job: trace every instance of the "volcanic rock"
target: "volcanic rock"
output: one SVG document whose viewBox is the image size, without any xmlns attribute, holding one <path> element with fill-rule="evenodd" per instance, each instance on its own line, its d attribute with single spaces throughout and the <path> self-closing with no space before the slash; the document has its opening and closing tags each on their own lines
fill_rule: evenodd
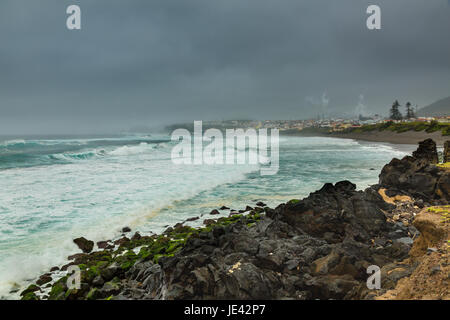
<svg viewBox="0 0 450 320">
<path fill-rule="evenodd" d="M 92 250 L 94 246 L 94 242 L 86 239 L 87 238 L 81 237 L 73 240 L 74 243 L 85 253 L 90 253 Z"/>
<path fill-rule="evenodd" d="M 449 140 L 444 143 L 444 148 L 443 159 L 444 163 L 449 162 L 450 162 L 450 140 Z"/>
<path fill-rule="evenodd" d="M 430 163 L 432 164 L 436 164 L 439 162 L 438 157 L 438 155 L 436 147 L 436 143 L 431 139 L 426 139 L 426 140 L 419 142 L 419 146 L 417 150 L 413 152 L 413 157 L 417 159 L 424 159 Z"/>
</svg>

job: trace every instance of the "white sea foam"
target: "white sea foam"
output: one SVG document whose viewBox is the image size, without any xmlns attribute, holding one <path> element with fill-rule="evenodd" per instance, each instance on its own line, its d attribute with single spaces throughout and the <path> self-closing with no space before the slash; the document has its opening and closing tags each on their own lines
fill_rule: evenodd
<svg viewBox="0 0 450 320">
<path fill-rule="evenodd" d="M 273 206 L 291 196 L 301 198 L 325 183 L 348 179 L 353 181 L 361 188 L 377 181 L 378 171 L 370 171 L 371 167 L 379 169 L 394 156 L 401 153 L 394 149 L 380 144 L 362 145 L 352 140 L 321 138 L 282 137 L 280 144 L 280 170 L 277 175 L 263 178 L 251 173 L 259 171 L 259 165 L 232 165 L 174 166 L 170 160 L 171 142 L 152 144 L 146 142 L 121 146 L 106 145 L 57 155 L 67 160 L 67 164 L 8 169 L 0 172 L 0 296 L 13 297 L 9 292 L 14 283 L 24 285 L 53 266 L 62 264 L 68 255 L 78 251 L 71 239 L 84 236 L 95 241 L 109 239 L 118 235 L 121 228 L 128 225 L 134 230 L 160 232 L 167 225 L 182 221 L 188 217 L 205 213 L 223 204 L 237 209 L 248 204 L 249 199 L 260 199 Z M 328 150 L 333 152 L 308 152 L 315 150 Z M 255 152 L 255 150 L 241 150 L 237 152 Z M 74 141 L 70 143 L 83 143 L 87 140 Z M 271 159 L 261 159 L 264 165 Z"/>
<path fill-rule="evenodd" d="M 136 146 L 122 146 L 108 153 L 111 155 L 118 156 L 127 156 L 132 155 L 141 154 L 145 152 L 149 152 L 155 148 L 155 145 L 150 145 L 144 142 L 143 142 Z"/>
<path fill-rule="evenodd" d="M 9 146 L 13 145 L 24 144 L 26 143 L 24 139 L 17 139 L 13 140 L 8 140 L 0 142 L 0 146 L 6 147 Z"/>
<path fill-rule="evenodd" d="M 156 215 L 163 208 L 170 207 L 173 202 L 185 200 L 224 183 L 232 183 L 245 179 L 245 174 L 257 170 L 255 166 L 241 166 L 236 168 L 227 166 L 173 167 L 169 158 L 161 156 L 171 151 L 163 148 L 155 150 L 153 145 L 143 143 L 136 145 L 118 147 L 106 152 L 104 156 L 98 156 L 98 150 L 75 154 L 58 155 L 66 159 L 83 159 L 87 161 L 72 161 L 70 164 L 9 169 L 1 172 L 0 187 L 0 296 L 13 297 L 8 293 L 14 283 L 22 284 L 43 272 L 47 272 L 50 267 L 63 263 L 68 254 L 78 251 L 71 239 L 81 236 L 97 241 L 116 236 L 122 227 L 127 225 L 135 228 L 144 225 Z"/>
</svg>

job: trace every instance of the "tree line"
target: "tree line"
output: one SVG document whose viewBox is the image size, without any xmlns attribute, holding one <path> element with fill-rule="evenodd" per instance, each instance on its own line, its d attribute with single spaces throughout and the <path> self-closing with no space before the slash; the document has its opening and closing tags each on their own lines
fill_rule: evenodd
<svg viewBox="0 0 450 320">
<path fill-rule="evenodd" d="M 399 107 L 401 106 L 397 99 L 395 101 L 390 110 L 390 119 L 392 120 L 396 120 L 411 119 L 416 117 L 414 109 L 411 103 L 407 102 L 405 106 L 406 110 L 406 112 L 405 116 L 400 112 Z"/>
</svg>

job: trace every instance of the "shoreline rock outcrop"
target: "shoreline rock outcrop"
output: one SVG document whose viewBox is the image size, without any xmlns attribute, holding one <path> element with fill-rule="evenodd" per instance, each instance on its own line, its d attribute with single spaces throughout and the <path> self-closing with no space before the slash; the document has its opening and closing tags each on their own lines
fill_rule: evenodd
<svg viewBox="0 0 450 320">
<path fill-rule="evenodd" d="M 450 162 L 450 141 L 446 141 L 444 144 L 443 161 L 445 163 Z"/>
<path fill-rule="evenodd" d="M 89 253 L 93 250 L 94 246 L 94 242 L 86 239 L 87 238 L 81 237 L 73 240 L 73 241 L 83 252 L 84 253 Z"/>
<path fill-rule="evenodd" d="M 436 145 L 432 140 L 428 139 L 419 143 L 419 148 L 413 154 L 413 156 L 406 156 L 400 160 L 395 158 L 388 164 L 384 166 L 379 176 L 379 182 L 380 186 L 386 188 L 388 193 L 392 194 L 408 195 L 421 200 L 429 204 L 447 204 L 450 200 L 450 172 L 435 165 L 438 163 Z"/>
</svg>

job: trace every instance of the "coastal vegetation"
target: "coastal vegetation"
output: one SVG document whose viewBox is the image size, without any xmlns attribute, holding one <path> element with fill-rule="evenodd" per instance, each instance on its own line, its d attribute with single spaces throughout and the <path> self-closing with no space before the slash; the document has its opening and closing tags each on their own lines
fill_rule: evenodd
<svg viewBox="0 0 450 320">
<path fill-rule="evenodd" d="M 395 100 L 390 110 L 390 119 L 393 120 L 412 119 L 416 117 L 415 114 L 414 108 L 413 108 L 411 103 L 407 102 L 405 106 L 406 110 L 406 113 L 404 117 L 398 108 L 401 106 L 397 99 Z"/>
<path fill-rule="evenodd" d="M 411 103 L 407 102 L 405 106 L 405 115 L 402 114 L 400 110 L 401 105 L 398 100 L 395 100 L 389 111 L 389 118 L 387 121 L 370 124 L 365 124 L 361 126 L 352 126 L 341 131 L 341 133 L 368 133 L 378 131 L 389 131 L 397 133 L 401 133 L 413 131 L 418 132 L 424 132 L 428 133 L 441 132 L 443 136 L 450 136 L 450 123 L 446 122 L 440 122 L 435 120 L 427 121 L 420 121 L 416 120 L 417 116 L 417 106 L 413 107 Z"/>
<path fill-rule="evenodd" d="M 388 121 L 381 123 L 364 125 L 360 127 L 352 127 L 343 131 L 346 133 L 358 133 L 380 131 L 390 131 L 398 133 L 406 132 L 411 131 L 418 131 L 416 132 L 424 131 L 430 133 L 441 131 L 443 136 L 450 136 L 450 123 L 440 123 L 436 121 L 425 122 L 421 121 L 401 122 Z"/>
</svg>

